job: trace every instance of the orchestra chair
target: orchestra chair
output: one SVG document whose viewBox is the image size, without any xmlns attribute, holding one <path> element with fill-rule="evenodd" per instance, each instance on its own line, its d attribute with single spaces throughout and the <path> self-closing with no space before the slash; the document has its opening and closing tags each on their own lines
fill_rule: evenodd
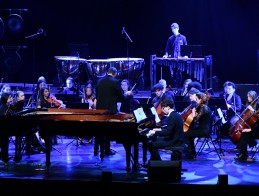
<svg viewBox="0 0 259 196">
<path fill-rule="evenodd" d="M 221 160 L 221 157 L 215 144 L 214 143 L 210 133 L 208 134 L 207 135 L 202 137 L 198 137 L 195 144 L 195 147 L 199 149 L 197 149 L 196 157 L 201 154 L 201 153 L 204 149 L 207 144 L 208 148 L 210 148 L 210 143 L 213 146 L 214 150 L 217 154 L 220 160 Z M 198 145 L 199 144 L 201 145 Z"/>
<path fill-rule="evenodd" d="M 254 159 L 254 158 L 257 152 L 258 154 L 259 150 L 259 144 L 255 145 L 257 146 L 252 147 L 251 152 L 251 157 L 249 158 L 253 159 Z"/>
<path fill-rule="evenodd" d="M 212 118 L 210 119 L 212 119 L 210 123 L 210 130 L 208 134 L 204 136 L 200 137 L 198 137 L 195 144 L 195 148 L 197 149 L 196 157 L 201 154 L 201 153 L 204 149 L 207 144 L 207 147 L 210 148 L 210 143 L 214 149 L 214 150 L 217 154 L 220 160 L 221 160 L 221 158 L 220 153 L 219 153 L 213 140 L 211 134 L 212 134 L 214 129 L 215 123 L 213 123 L 214 117 L 213 119 L 213 115 L 211 116 Z M 201 145 L 198 145 L 199 144 Z"/>
</svg>

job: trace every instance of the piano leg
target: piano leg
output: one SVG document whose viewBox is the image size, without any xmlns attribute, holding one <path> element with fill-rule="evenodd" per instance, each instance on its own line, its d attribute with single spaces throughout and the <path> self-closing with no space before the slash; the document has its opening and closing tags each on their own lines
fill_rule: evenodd
<svg viewBox="0 0 259 196">
<path fill-rule="evenodd" d="M 133 166 L 132 167 L 135 172 L 138 168 L 139 164 L 138 160 L 139 158 L 139 142 L 134 142 L 134 153 L 133 162 Z"/>
<path fill-rule="evenodd" d="M 50 161 L 51 146 L 51 137 L 49 136 L 47 136 L 43 138 L 45 142 L 46 154 L 46 167 L 49 168 L 51 164 Z"/>
<path fill-rule="evenodd" d="M 131 147 L 132 145 L 128 143 L 123 143 L 124 148 L 126 153 L 126 171 L 129 172 L 131 171 Z"/>
<path fill-rule="evenodd" d="M 100 142 L 100 158 L 103 163 L 104 157 L 104 137 L 102 136 L 99 137 L 98 135 L 98 138 Z"/>
<path fill-rule="evenodd" d="M 22 150 L 22 136 L 15 136 L 15 153 L 14 160 L 15 162 L 19 162 L 22 158 L 21 154 Z"/>
<path fill-rule="evenodd" d="M 142 145 L 143 159 L 143 164 L 146 164 L 147 160 L 147 147 L 148 141 L 147 137 L 143 135 L 141 138 Z"/>
</svg>

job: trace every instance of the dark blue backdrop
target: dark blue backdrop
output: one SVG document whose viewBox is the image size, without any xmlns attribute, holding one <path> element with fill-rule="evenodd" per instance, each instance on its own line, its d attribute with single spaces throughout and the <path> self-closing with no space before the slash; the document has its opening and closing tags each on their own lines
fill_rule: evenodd
<svg viewBox="0 0 259 196">
<path fill-rule="evenodd" d="M 259 18 L 259 6 L 257 1 L 248 0 L 244 2 L 232 0 L 194 0 L 166 0 L 152 1 L 130 0 L 97 0 L 93 1 L 87 0 L 59 1 L 21 1 L 16 0 L 0 3 L 0 17 L 5 21 L 9 13 L 6 9 L 29 9 L 21 13 L 25 27 L 21 34 L 9 37 L 8 30 L 0 41 L 1 46 L 26 46 L 18 51 L 23 65 L 12 65 L 12 76 L 2 75 L 4 82 L 33 82 L 41 75 L 45 75 L 49 83 L 57 76 L 55 56 L 68 56 L 67 43 L 86 43 L 89 47 L 89 58 L 94 59 L 126 57 L 127 53 L 127 42 L 121 32 L 124 25 L 133 42 L 128 45 L 129 57 L 145 58 L 145 86 L 149 86 L 149 57 L 153 54 L 160 56 L 164 55 L 164 50 L 167 39 L 171 34 L 170 24 L 176 21 L 180 26 L 180 33 L 186 35 L 188 44 L 200 44 L 204 46 L 204 55 L 213 55 L 213 74 L 219 77 L 221 84 L 227 80 L 237 83 L 258 83 L 259 76 L 258 72 L 257 53 L 259 46 L 259 28 L 257 19 Z M 42 34 L 32 39 L 24 39 L 24 37 L 37 33 L 40 28 L 44 29 L 46 36 Z M 2 61 L 1 67 L 5 66 Z"/>
</svg>

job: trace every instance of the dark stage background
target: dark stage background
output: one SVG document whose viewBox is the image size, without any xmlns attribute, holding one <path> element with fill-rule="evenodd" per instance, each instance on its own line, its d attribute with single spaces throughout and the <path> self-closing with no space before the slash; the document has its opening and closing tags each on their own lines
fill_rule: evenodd
<svg viewBox="0 0 259 196">
<path fill-rule="evenodd" d="M 69 56 L 68 43 L 87 44 L 89 50 L 88 59 L 118 58 L 127 56 L 127 47 L 129 57 L 144 58 L 145 62 L 144 82 L 147 89 L 150 85 L 149 76 L 149 61 L 150 55 L 155 54 L 161 57 L 164 53 L 165 46 L 167 39 L 172 33 L 170 28 L 171 22 L 177 22 L 180 26 L 180 32 L 186 36 L 188 44 L 203 44 L 203 55 L 213 55 L 213 75 L 218 76 L 221 86 L 227 79 L 236 83 L 257 84 L 259 77 L 258 69 L 259 29 L 258 23 L 259 13 L 259 5 L 257 1 L 248 0 L 244 1 L 228 0 L 221 0 L 217 1 L 211 0 L 166 0 L 152 1 L 130 0 L 84 0 L 62 1 L 58 0 L 52 1 L 24 1 L 18 0 L 8 1 L 2 0 L 0 4 L 0 14 L 5 26 L 0 41 L 1 49 L 1 77 L 4 82 L 14 82 L 35 83 L 39 76 L 44 75 L 49 83 L 55 82 L 57 74 L 55 56 Z M 6 22 L 10 13 L 10 9 L 28 9 L 20 12 L 24 25 L 22 32 L 14 35 L 8 31 Z M 133 42 L 127 42 L 122 32 L 123 25 Z M 37 33 L 40 29 L 44 29 L 43 33 L 31 39 L 24 38 Z M 16 57 L 17 52 L 20 58 Z"/>
</svg>

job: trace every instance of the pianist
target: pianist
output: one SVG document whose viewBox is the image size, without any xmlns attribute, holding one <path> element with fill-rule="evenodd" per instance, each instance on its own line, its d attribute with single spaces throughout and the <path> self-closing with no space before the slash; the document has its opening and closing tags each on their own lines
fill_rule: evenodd
<svg viewBox="0 0 259 196">
<path fill-rule="evenodd" d="M 161 158 L 158 150 L 163 149 L 167 147 L 181 147 L 184 145 L 183 140 L 184 139 L 183 122 L 181 117 L 179 113 L 174 110 L 174 103 L 172 99 L 163 99 L 161 103 L 162 110 L 166 116 L 167 115 L 168 115 L 167 126 L 162 128 L 155 128 L 149 131 L 147 135 L 148 141 L 149 139 L 148 146 L 148 150 L 150 153 L 150 160 L 161 160 Z M 148 165 L 144 165 L 145 168 Z"/>
</svg>

